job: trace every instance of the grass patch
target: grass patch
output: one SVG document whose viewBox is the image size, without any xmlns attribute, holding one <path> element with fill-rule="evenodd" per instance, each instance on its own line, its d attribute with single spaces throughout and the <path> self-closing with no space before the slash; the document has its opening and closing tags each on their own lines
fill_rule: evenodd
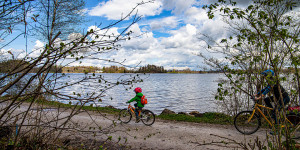
<svg viewBox="0 0 300 150">
<path fill-rule="evenodd" d="M 232 124 L 233 120 L 233 117 L 221 113 L 209 112 L 208 113 L 204 113 L 201 117 L 197 117 L 181 114 L 171 114 L 165 115 L 163 114 L 158 116 L 158 118 L 165 120 L 181 121 L 186 122 L 206 123 L 217 124 L 224 124 L 229 125 L 227 124 Z"/>
<path fill-rule="evenodd" d="M 207 123 L 214 124 L 223 124 L 225 125 L 232 124 L 234 118 L 231 116 L 220 113 L 212 112 L 206 112 L 208 113 L 204 113 L 201 117 L 196 117 L 188 115 L 180 114 L 164 114 L 156 116 L 157 117 L 164 120 L 180 121 L 185 122 Z M 69 108 L 71 109 L 75 107 L 79 108 L 81 106 L 70 105 L 72 104 L 67 104 L 55 101 L 49 101 L 43 98 L 39 98 L 41 99 L 35 101 L 35 103 L 42 105 L 46 107 L 61 108 Z M 114 114 L 118 114 L 120 111 L 120 109 L 113 108 L 109 107 L 98 107 L 88 106 L 84 106 L 83 105 L 82 110 L 93 111 L 98 111 L 104 113 Z M 30 103 L 33 99 L 29 99 L 25 101 L 26 103 Z M 5 97 L 0 97 L 1 100 Z M 17 101 L 22 101 L 21 98 Z"/>
<path fill-rule="evenodd" d="M 101 111 L 99 112 L 114 114 L 119 113 L 120 110 L 118 109 L 107 107 L 98 107 L 88 106 L 84 106 L 80 109 L 90 111 Z M 78 108 L 81 106 L 77 105 L 79 106 L 69 104 L 59 103 L 61 102 L 49 101 L 42 101 L 44 102 L 40 102 L 38 103 L 43 104 L 48 106 L 52 106 L 56 108 L 60 107 L 67 108 L 72 108 L 76 107 Z"/>
<path fill-rule="evenodd" d="M 78 108 L 81 106 L 79 105 L 75 105 L 67 104 L 55 101 L 51 101 L 41 98 L 37 100 L 35 100 L 35 102 L 36 104 L 43 105 L 46 107 L 61 108 L 68 108 L 72 109 L 76 107 Z M 105 113 L 115 114 L 119 113 L 120 110 L 115 108 L 105 107 L 98 107 L 88 106 L 84 106 L 80 109 L 90 111 L 99 111 Z M 32 99 L 28 99 L 24 102 L 27 103 L 33 102 L 32 101 Z M 17 100 L 20 101 L 22 101 L 21 98 Z"/>
</svg>

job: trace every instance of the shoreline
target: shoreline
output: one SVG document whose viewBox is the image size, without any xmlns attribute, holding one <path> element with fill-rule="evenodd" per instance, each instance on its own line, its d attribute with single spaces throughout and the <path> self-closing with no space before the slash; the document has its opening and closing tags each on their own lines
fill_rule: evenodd
<svg viewBox="0 0 300 150">
<path fill-rule="evenodd" d="M 219 72 L 204 73 L 170 73 L 172 72 L 168 73 L 141 73 L 143 72 L 139 73 L 117 73 L 119 72 L 113 73 L 98 72 L 89 72 L 88 74 L 94 73 L 97 74 L 224 74 Z M 83 72 L 62 72 L 60 73 L 69 74 L 86 74 Z"/>
<path fill-rule="evenodd" d="M 214 112 L 209 112 L 199 113 L 198 111 L 186 112 L 179 112 L 177 113 L 173 111 L 168 109 L 164 109 L 160 114 L 155 114 L 157 118 L 164 120 L 168 120 L 186 122 L 202 123 L 221 124 L 231 124 L 233 121 L 233 116 L 230 116 L 222 113 Z M 98 111 L 104 113 L 112 114 L 117 115 L 121 109 L 116 108 L 110 105 L 108 105 L 103 107 L 83 106 L 82 110 L 93 111 Z M 64 107 L 70 108 L 74 107 L 74 105 L 66 104 L 60 102 L 52 101 L 47 101 L 51 103 L 45 105 L 50 106 L 54 106 L 60 105 Z M 43 109 L 55 109 L 55 107 L 54 108 L 50 107 L 47 107 Z"/>
</svg>

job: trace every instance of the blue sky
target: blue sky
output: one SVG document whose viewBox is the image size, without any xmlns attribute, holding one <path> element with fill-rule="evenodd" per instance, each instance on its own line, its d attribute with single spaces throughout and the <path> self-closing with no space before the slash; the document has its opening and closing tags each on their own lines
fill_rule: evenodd
<svg viewBox="0 0 300 150">
<path fill-rule="evenodd" d="M 122 62 L 126 65 L 130 66 L 152 64 L 165 67 L 165 69 L 181 69 L 190 68 L 193 70 L 200 70 L 199 66 L 203 66 L 203 60 L 199 57 L 195 55 L 200 52 L 206 53 L 204 42 L 199 39 L 199 34 L 207 34 L 217 41 L 229 36 L 230 33 L 226 30 L 226 23 L 223 22 L 221 15 L 216 15 L 214 19 L 208 19 L 206 10 L 202 9 L 202 5 L 209 4 L 217 0 L 156 0 L 153 2 L 145 4 L 138 7 L 138 15 L 142 16 L 141 20 L 129 29 L 133 31 L 133 35 L 143 35 L 121 43 L 122 47 L 118 50 L 104 55 L 98 56 L 104 59 L 113 59 Z M 82 28 L 86 30 L 99 23 L 108 24 L 117 20 L 123 15 L 128 13 L 135 5 L 143 0 L 86 0 L 86 4 L 85 11 L 87 19 L 91 21 L 82 24 Z M 25 49 L 24 39 L 22 37 L 0 50 L 4 53 L 9 50 L 15 52 L 22 53 Z M 117 65 L 104 61 L 88 60 L 84 60 L 82 64 L 75 63 L 71 65 L 82 65 L 102 67 L 104 66 Z M 28 51 L 40 47 L 44 47 L 44 42 L 36 39 L 28 39 Z M 118 32 L 129 24 L 127 20 L 110 30 L 111 33 Z M 238 0 L 239 7 L 243 7 L 249 4 L 249 0 Z"/>
</svg>

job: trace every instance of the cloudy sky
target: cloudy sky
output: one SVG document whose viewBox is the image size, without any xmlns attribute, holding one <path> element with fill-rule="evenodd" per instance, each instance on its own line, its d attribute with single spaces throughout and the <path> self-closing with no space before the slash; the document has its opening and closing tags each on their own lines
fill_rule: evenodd
<svg viewBox="0 0 300 150">
<path fill-rule="evenodd" d="M 225 24 L 222 22 L 220 17 L 217 17 L 213 20 L 209 20 L 205 10 L 201 8 L 204 4 L 208 4 L 208 2 L 203 0 L 199 1 L 195 0 L 156 0 L 153 2 L 142 5 L 137 8 L 138 14 L 144 17 L 137 23 L 132 26 L 130 30 L 134 31 L 133 35 L 142 35 L 142 36 L 134 38 L 122 44 L 122 48 L 118 51 L 114 53 L 110 53 L 108 57 L 121 61 L 126 58 L 125 64 L 128 65 L 133 66 L 141 62 L 141 65 L 152 64 L 165 67 L 167 69 L 179 69 L 190 68 L 194 70 L 199 70 L 202 65 L 203 60 L 194 54 L 204 50 L 198 35 L 200 33 L 204 33 L 216 38 L 221 38 L 225 36 L 224 28 Z M 142 0 L 119 0 L 99 1 L 97 2 L 90 0 L 87 3 L 87 12 L 90 17 L 97 19 L 104 19 L 109 22 L 120 19 L 121 15 L 127 14 L 138 3 Z M 95 61 L 89 61 L 88 64 L 95 64 Z M 120 30 L 123 26 L 119 26 Z"/>
<path fill-rule="evenodd" d="M 199 39 L 199 34 L 206 34 L 217 40 L 229 35 L 225 28 L 227 26 L 218 15 L 213 19 L 208 19 L 206 12 L 202 7 L 204 5 L 215 0 L 156 0 L 153 2 L 142 5 L 137 8 L 139 15 L 142 15 L 142 19 L 129 29 L 133 31 L 133 35 L 142 35 L 126 42 L 122 43 L 122 48 L 118 50 L 100 57 L 114 59 L 117 61 L 123 61 L 126 57 L 125 65 L 134 66 L 141 62 L 141 65 L 152 64 L 165 67 L 165 69 L 181 69 L 190 68 L 193 70 L 200 70 L 199 66 L 202 66 L 203 60 L 194 54 L 201 52 L 204 52 L 203 43 Z M 86 15 L 90 21 L 85 23 L 83 26 L 84 29 L 88 29 L 93 28 L 94 25 L 100 22 L 104 24 L 108 24 L 112 22 L 120 19 L 122 15 L 127 14 L 130 10 L 143 0 L 86 0 Z M 24 43 L 13 43 L 1 50 L 3 51 L 8 50 L 21 52 L 25 50 Z M 96 66 L 100 67 L 114 65 L 110 63 L 93 60 L 86 60 L 80 65 Z M 34 39 L 30 39 L 28 49 L 30 50 L 35 48 L 42 47 L 45 43 Z M 127 26 L 129 22 L 125 22 L 112 29 L 110 32 L 119 32 Z M 249 4 L 249 0 L 238 0 L 239 8 Z"/>
</svg>

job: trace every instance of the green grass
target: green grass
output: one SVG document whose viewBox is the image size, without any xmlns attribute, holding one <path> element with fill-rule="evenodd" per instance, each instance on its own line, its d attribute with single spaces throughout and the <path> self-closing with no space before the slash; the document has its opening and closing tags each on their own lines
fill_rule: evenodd
<svg viewBox="0 0 300 150">
<path fill-rule="evenodd" d="M 71 108 L 69 109 L 76 108 L 74 107 L 80 108 L 80 105 L 75 106 L 77 105 L 65 104 L 60 102 L 54 101 L 49 101 L 42 98 L 40 99 L 35 101 L 35 103 L 42 105 L 44 105 L 44 107 L 48 107 L 61 108 Z M 84 110 L 93 111 L 99 111 L 105 113 L 115 114 L 119 113 L 120 110 L 118 109 L 106 107 L 96 107 L 88 106 L 84 106 L 80 109 Z M 32 99 L 28 99 L 24 102 L 29 103 L 33 100 Z M 21 97 L 20 99 L 17 101 L 21 101 Z"/>
<path fill-rule="evenodd" d="M 208 113 L 204 113 L 203 116 L 199 117 L 197 117 L 181 114 L 175 114 L 163 115 L 159 115 L 158 118 L 165 120 L 181 121 L 186 122 L 206 123 L 217 124 L 232 124 L 233 120 L 233 117 L 220 113 L 210 112 Z"/>
</svg>

